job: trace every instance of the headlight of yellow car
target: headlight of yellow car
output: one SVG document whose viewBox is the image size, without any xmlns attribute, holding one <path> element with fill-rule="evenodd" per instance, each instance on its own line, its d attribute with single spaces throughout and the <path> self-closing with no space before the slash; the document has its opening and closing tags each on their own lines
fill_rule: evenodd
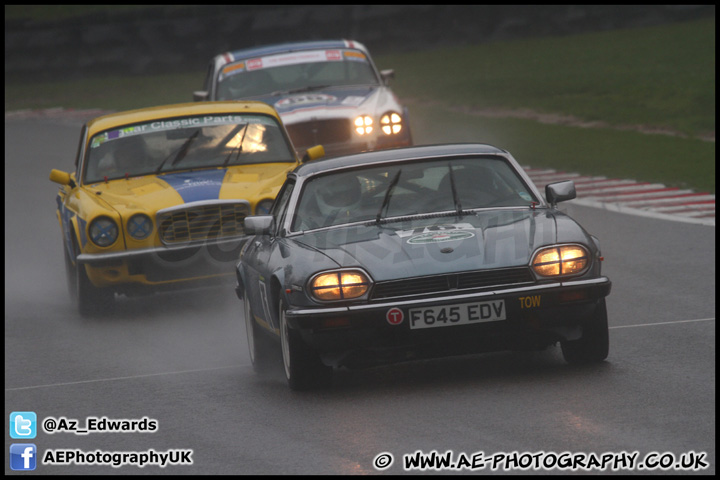
<svg viewBox="0 0 720 480">
<path fill-rule="evenodd" d="M 151 218 L 144 214 L 135 214 L 128 220 L 126 227 L 128 232 L 131 237 L 137 240 L 142 240 L 148 237 L 153 232 L 153 226 Z"/>
<path fill-rule="evenodd" d="M 381 117 L 380 122 L 381 128 L 383 132 L 387 135 L 395 135 L 399 133 L 402 129 L 402 117 L 398 113 L 394 112 L 388 112 Z"/>
<path fill-rule="evenodd" d="M 118 228 L 115 222 L 108 217 L 102 216 L 94 219 L 90 224 L 88 229 L 90 238 L 95 244 L 101 247 L 107 247 L 113 244 L 117 240 L 119 232 Z"/>
<path fill-rule="evenodd" d="M 371 285 L 371 281 L 363 271 L 355 269 L 344 270 L 325 272 L 318 274 L 312 278 L 309 284 L 309 289 L 312 297 L 317 300 L 322 301 L 332 301 L 354 299 L 361 297 L 367 293 Z"/>
<path fill-rule="evenodd" d="M 545 248 L 538 251 L 535 255 L 532 261 L 532 267 L 535 273 L 543 277 L 579 274 L 583 272 L 588 268 L 589 262 L 589 254 L 586 248 L 580 245 L 563 245 Z"/>
<path fill-rule="evenodd" d="M 373 121 L 372 117 L 365 115 L 356 118 L 354 122 L 355 130 L 359 135 L 363 135 L 370 134 L 373 129 Z"/>
<path fill-rule="evenodd" d="M 255 208 L 255 215 L 268 215 L 270 211 L 273 204 L 273 200 L 267 199 L 266 199 L 257 203 L 256 207 Z"/>
</svg>

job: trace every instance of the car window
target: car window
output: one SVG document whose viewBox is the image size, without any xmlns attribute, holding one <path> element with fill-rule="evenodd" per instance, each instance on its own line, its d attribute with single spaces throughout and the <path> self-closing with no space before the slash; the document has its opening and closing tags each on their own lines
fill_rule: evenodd
<svg viewBox="0 0 720 480">
<path fill-rule="evenodd" d="M 144 123 L 124 126 L 96 134 L 89 140 L 84 181 L 90 183 L 110 179 L 191 169 L 282 162 L 292 162 L 296 160 L 278 122 L 272 117 L 261 115 L 234 115 L 210 115 L 176 118 L 160 119 Z"/>
<path fill-rule="evenodd" d="M 272 209 L 271 214 L 276 220 L 275 224 L 279 226 L 283 225 L 285 216 L 289 203 L 290 198 L 295 185 L 295 181 L 289 181 L 284 184 L 275 201 Z"/>
<path fill-rule="evenodd" d="M 204 90 L 209 93 L 211 91 L 214 69 L 214 62 L 211 62 L 208 67 L 207 70 L 203 85 Z"/>
<path fill-rule="evenodd" d="M 81 178 L 79 177 L 81 165 L 81 159 L 83 155 L 86 136 L 87 134 L 87 125 L 83 125 L 80 136 L 79 143 L 75 159 L 75 168 L 76 178 Z"/>
<path fill-rule="evenodd" d="M 221 69 L 218 76 L 217 100 L 226 100 L 265 95 L 277 92 L 284 92 L 316 86 L 333 86 L 378 84 L 379 80 L 367 56 L 358 50 L 344 49 L 346 50 L 318 50 L 287 53 L 259 58 L 247 59 L 227 65 Z"/>
<path fill-rule="evenodd" d="M 484 208 L 526 206 L 538 201 L 528 189 L 515 171 L 504 159 L 497 157 L 472 158 L 427 161 L 418 163 L 395 164 L 349 171 L 336 172 L 315 177 L 305 183 L 293 221 L 292 231 L 308 230 L 356 222 L 395 217 L 456 211 L 459 206 L 464 210 Z"/>
</svg>

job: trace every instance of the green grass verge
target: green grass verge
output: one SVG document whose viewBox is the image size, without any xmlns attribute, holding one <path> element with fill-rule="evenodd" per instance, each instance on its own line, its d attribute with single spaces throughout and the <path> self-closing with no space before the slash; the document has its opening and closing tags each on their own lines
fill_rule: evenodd
<svg viewBox="0 0 720 480">
<path fill-rule="evenodd" d="M 715 143 L 693 139 L 686 139 L 663 135 L 647 134 L 603 128 L 588 128 L 542 124 L 531 120 L 486 118 L 452 112 L 440 107 L 414 105 L 410 108 L 412 132 L 415 144 L 429 144 L 451 142 L 474 142 L 487 143 L 508 150 L 521 165 L 537 168 L 550 168 L 563 171 L 664 184 L 668 186 L 692 189 L 705 192 L 715 193 Z"/>
<path fill-rule="evenodd" d="M 397 73 L 396 89 L 405 96 L 421 99 L 435 99 L 454 106 L 529 108 L 537 111 L 568 114 L 592 121 L 601 120 L 615 125 L 640 124 L 673 129 L 692 136 L 715 131 L 715 19 L 711 19 L 652 27 L 561 37 L 530 39 L 386 56 L 376 59 L 380 68 L 394 68 Z"/>
<path fill-rule="evenodd" d="M 523 165 L 652 182 L 710 192 L 715 192 L 715 143 L 693 138 L 715 132 L 715 18 L 673 25 L 572 36 L 515 41 L 375 57 L 379 68 L 395 68 L 397 78 L 392 87 L 399 97 L 409 99 L 413 134 L 416 144 L 462 141 L 490 143 L 510 151 Z M 27 83 L 5 80 L 5 111 L 54 107 L 120 110 L 191 101 L 192 91 L 201 87 L 205 71 L 184 74 L 129 77 L 96 77 L 56 83 Z M 451 110 L 456 106 L 512 108 L 577 116 L 584 120 L 599 120 L 611 125 L 643 125 L 673 129 L 691 138 L 683 138 L 601 128 L 592 129 L 539 123 L 529 120 L 484 118 Z"/>
</svg>

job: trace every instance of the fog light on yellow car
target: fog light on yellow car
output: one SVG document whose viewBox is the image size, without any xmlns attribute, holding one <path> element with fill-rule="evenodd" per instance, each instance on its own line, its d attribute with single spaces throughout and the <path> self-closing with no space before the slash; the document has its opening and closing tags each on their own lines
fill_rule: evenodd
<svg viewBox="0 0 720 480">
<path fill-rule="evenodd" d="M 322 273 L 317 275 L 311 280 L 309 289 L 312 295 L 316 300 L 325 301 L 331 301 L 352 299 L 361 297 L 368 292 L 371 283 L 368 277 L 361 270 L 342 270 Z"/>
<path fill-rule="evenodd" d="M 532 268 L 538 275 L 545 276 L 554 276 L 578 274 L 583 272 L 588 266 L 589 253 L 585 248 L 579 245 L 566 245 L 553 247 L 543 249 L 537 252 L 532 261 Z"/>
</svg>

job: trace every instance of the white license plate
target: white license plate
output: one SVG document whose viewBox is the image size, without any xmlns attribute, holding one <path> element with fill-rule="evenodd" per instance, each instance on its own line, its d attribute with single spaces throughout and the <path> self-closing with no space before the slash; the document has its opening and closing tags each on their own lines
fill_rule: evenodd
<svg viewBox="0 0 720 480">
<path fill-rule="evenodd" d="M 408 311 L 409 315 L 410 329 L 441 327 L 459 325 L 464 325 L 494 321 L 505 320 L 506 316 L 504 300 L 494 300 L 496 301 L 479 302 L 434 307 L 414 308 Z"/>
</svg>

